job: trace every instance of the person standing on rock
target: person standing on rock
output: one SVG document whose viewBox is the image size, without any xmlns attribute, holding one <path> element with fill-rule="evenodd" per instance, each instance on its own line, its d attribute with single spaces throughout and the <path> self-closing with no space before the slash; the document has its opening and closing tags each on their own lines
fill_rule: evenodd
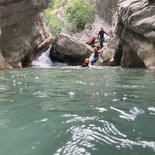
<svg viewBox="0 0 155 155">
<path fill-rule="evenodd" d="M 108 33 L 104 31 L 103 27 L 101 27 L 99 33 L 98 34 L 98 38 L 100 42 L 100 47 L 103 48 L 103 44 L 105 40 L 104 35 L 105 34 L 110 37 L 110 35 Z"/>
</svg>

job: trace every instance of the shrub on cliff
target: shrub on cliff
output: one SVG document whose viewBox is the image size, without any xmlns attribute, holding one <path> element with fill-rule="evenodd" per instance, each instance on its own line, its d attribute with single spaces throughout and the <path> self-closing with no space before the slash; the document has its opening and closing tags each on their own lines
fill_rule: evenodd
<svg viewBox="0 0 155 155">
<path fill-rule="evenodd" d="M 68 21 L 72 23 L 76 29 L 84 29 L 85 25 L 88 23 L 90 23 L 94 21 L 95 19 L 95 9 L 88 3 L 84 0 L 74 0 L 67 6 L 66 10 L 67 16 Z"/>
<path fill-rule="evenodd" d="M 53 14 L 51 12 L 53 11 L 51 9 L 47 9 L 45 12 L 45 17 L 47 25 L 50 29 L 53 35 L 57 35 L 62 31 L 63 25 L 64 23 L 60 20 Z"/>
<path fill-rule="evenodd" d="M 45 11 L 45 17 L 47 25 L 50 29 L 53 35 L 58 35 L 61 31 L 62 33 L 63 25 L 64 27 L 64 22 L 57 17 L 53 12 L 58 9 L 65 6 L 67 2 L 65 1 L 67 0 L 50 0 L 50 2 L 47 9 Z"/>
<path fill-rule="evenodd" d="M 78 31 L 79 30 L 84 29 L 85 25 L 94 21 L 95 17 L 95 14 L 94 3 L 91 2 L 94 0 L 50 0 L 49 6 L 48 7 L 45 12 L 45 14 L 46 22 L 51 31 L 53 35 L 56 35 L 63 31 L 63 32 L 68 33 L 73 32 L 73 33 Z"/>
<path fill-rule="evenodd" d="M 67 1 L 65 0 L 50 0 L 49 6 L 47 6 L 53 10 L 57 9 L 66 5 L 67 3 Z"/>
</svg>

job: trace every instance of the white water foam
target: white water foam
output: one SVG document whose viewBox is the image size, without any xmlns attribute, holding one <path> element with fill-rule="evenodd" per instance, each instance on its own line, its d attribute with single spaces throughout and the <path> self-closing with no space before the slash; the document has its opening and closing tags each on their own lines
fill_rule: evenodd
<svg viewBox="0 0 155 155">
<path fill-rule="evenodd" d="M 52 62 L 52 61 L 49 56 L 51 48 L 51 45 L 50 47 L 46 52 L 42 53 L 40 57 L 39 57 L 35 60 L 32 62 L 32 68 L 50 68 L 54 66 L 60 66 L 58 67 L 67 66 L 67 64 L 58 62 Z"/>
<path fill-rule="evenodd" d="M 47 52 L 42 53 L 42 55 L 32 62 L 33 69 L 34 68 L 50 68 L 53 64 L 54 63 L 50 60 L 49 55 L 51 47 L 46 51 Z"/>
</svg>

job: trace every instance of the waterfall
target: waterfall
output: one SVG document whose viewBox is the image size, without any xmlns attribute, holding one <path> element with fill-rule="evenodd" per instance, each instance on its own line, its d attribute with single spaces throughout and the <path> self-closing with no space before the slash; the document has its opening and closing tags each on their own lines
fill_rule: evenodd
<svg viewBox="0 0 155 155">
<path fill-rule="evenodd" d="M 91 62 L 94 58 L 94 51 L 89 58 L 89 66 L 92 66 Z"/>
<path fill-rule="evenodd" d="M 40 56 L 35 60 L 32 62 L 32 67 L 35 68 L 46 68 L 57 67 L 61 67 L 68 66 L 66 63 L 54 62 L 53 63 L 49 56 L 50 52 L 52 46 L 50 46 L 50 48 L 48 50 L 41 54 L 41 56 Z"/>
<path fill-rule="evenodd" d="M 35 59 L 32 63 L 33 68 L 50 68 L 53 64 L 53 63 L 49 57 L 51 46 L 50 47 L 46 52 L 42 53 L 40 57 L 39 56 L 36 60 Z"/>
</svg>

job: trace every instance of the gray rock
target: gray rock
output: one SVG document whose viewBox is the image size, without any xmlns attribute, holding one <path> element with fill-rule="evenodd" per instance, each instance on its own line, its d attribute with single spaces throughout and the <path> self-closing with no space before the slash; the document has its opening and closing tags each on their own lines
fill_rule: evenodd
<svg viewBox="0 0 155 155">
<path fill-rule="evenodd" d="M 0 51 L 0 68 L 3 69 L 8 68 L 12 68 L 5 60 Z"/>
<path fill-rule="evenodd" d="M 25 65 L 25 62 L 27 62 L 27 66 L 31 60 L 35 55 L 39 45 L 41 45 L 43 41 L 47 39 L 47 38 L 51 38 L 51 35 L 49 34 L 44 21 L 44 17 L 42 13 L 42 11 L 46 8 L 47 4 L 47 0 L 1 0 L 0 3 L 0 32 L 1 30 L 0 37 L 0 48 L 1 54 L 6 63 L 13 67 L 21 67 Z M 0 58 L 0 68 L 4 68 L 9 65 L 1 65 L 4 64 Z M 44 44 L 43 46 L 48 46 Z"/>
<path fill-rule="evenodd" d="M 70 57 L 70 61 L 73 57 L 73 60 L 78 60 L 77 62 L 81 64 L 82 62 L 85 58 L 89 58 L 89 57 L 93 51 L 93 50 L 90 46 L 83 42 L 69 35 L 62 33 L 61 33 L 56 40 L 55 44 L 55 48 L 54 49 L 57 54 L 57 55 L 61 55 L 65 56 Z M 65 62 L 65 59 L 64 60 Z M 74 61 L 73 62 L 74 64 Z"/>
<path fill-rule="evenodd" d="M 146 66 L 148 68 L 151 66 L 155 66 L 155 15 L 154 17 L 155 11 L 155 5 L 149 5 L 147 1 L 145 0 L 126 0 L 120 4 L 119 10 L 119 14 L 117 28 L 117 34 L 119 38 L 122 42 L 122 46 L 123 52 L 122 54 L 121 65 L 127 67 L 142 67 Z M 119 53 L 117 50 L 117 54 Z"/>
<path fill-rule="evenodd" d="M 101 66 L 113 66 L 114 61 L 113 63 L 114 60 L 113 59 L 115 51 L 115 50 L 106 46 L 104 47 L 103 48 L 99 50 L 100 54 L 100 57 L 98 61 L 97 62 L 98 65 Z"/>
<path fill-rule="evenodd" d="M 117 6 L 118 2 L 118 0 L 96 0 L 96 7 L 97 13 L 99 16 L 110 24 L 112 24 L 112 22 L 113 16 L 116 11 Z"/>
</svg>

